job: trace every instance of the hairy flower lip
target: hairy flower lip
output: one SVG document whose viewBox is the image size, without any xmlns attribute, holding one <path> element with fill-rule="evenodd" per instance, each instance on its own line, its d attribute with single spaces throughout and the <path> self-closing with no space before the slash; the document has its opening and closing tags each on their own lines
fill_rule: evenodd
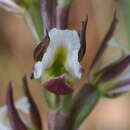
<svg viewBox="0 0 130 130">
<path fill-rule="evenodd" d="M 73 91 L 73 89 L 67 85 L 65 79 L 66 81 L 65 76 L 66 75 L 62 75 L 62 76 L 57 77 L 44 82 L 43 84 L 42 82 L 42 86 L 43 86 L 50 91 L 58 95 L 62 95 L 71 94 Z"/>
</svg>

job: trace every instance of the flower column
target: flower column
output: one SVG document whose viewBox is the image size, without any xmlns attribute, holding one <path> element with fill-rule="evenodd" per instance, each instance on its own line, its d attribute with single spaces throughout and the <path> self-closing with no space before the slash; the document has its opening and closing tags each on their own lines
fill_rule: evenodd
<svg viewBox="0 0 130 130">
<path fill-rule="evenodd" d="M 79 55 L 80 55 L 80 59 L 82 59 L 83 55 L 81 56 L 79 53 L 85 53 L 81 51 L 83 46 L 84 49 L 86 47 L 80 44 L 85 42 L 80 39 L 84 40 L 86 25 L 87 21 L 84 22 L 82 28 L 81 32 L 81 36 L 79 36 L 77 31 L 75 30 L 71 30 L 67 29 L 68 17 L 69 9 L 71 1 L 69 0 L 41 0 L 41 12 L 43 20 L 44 36 L 44 38 L 42 42 L 38 45 L 34 51 L 34 58 L 36 62 L 34 66 L 34 69 L 33 76 L 35 79 L 39 79 L 44 90 L 44 95 L 47 103 L 49 107 L 48 118 L 48 126 L 49 130 L 67 130 L 67 121 L 71 105 L 72 97 L 73 87 L 75 80 L 77 80 L 81 79 L 82 74 L 82 70 L 83 70 L 79 62 Z"/>
</svg>

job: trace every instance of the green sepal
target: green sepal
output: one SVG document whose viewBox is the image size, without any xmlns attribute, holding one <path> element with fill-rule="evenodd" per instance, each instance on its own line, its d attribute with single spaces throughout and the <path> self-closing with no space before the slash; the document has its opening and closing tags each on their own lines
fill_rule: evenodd
<svg viewBox="0 0 130 130">
<path fill-rule="evenodd" d="M 70 117 L 69 122 L 69 129 L 67 130 L 72 130 L 74 129 L 79 128 L 79 127 L 83 121 L 87 118 L 98 102 L 98 101 L 100 97 L 100 93 L 92 86 L 88 84 L 86 84 L 74 98 L 72 102 L 72 107 L 71 109 L 69 119 Z"/>
<path fill-rule="evenodd" d="M 38 42 L 42 41 L 43 37 L 43 30 L 42 19 L 40 9 L 40 0 L 24 0 L 20 3 L 20 7 L 25 9 L 28 14 L 28 16 L 25 16 L 25 20 L 28 21 L 30 21 L 26 19 L 29 19 L 30 16 L 30 20 L 31 20 L 34 27 L 30 28 L 32 27 L 29 25 L 28 25 L 34 36 Z M 35 31 L 36 33 L 36 34 L 34 33 Z M 37 35 L 37 36 L 34 35 L 38 34 Z M 29 24 L 31 23 L 26 23 Z M 34 28 L 35 30 L 32 29 Z"/>
</svg>

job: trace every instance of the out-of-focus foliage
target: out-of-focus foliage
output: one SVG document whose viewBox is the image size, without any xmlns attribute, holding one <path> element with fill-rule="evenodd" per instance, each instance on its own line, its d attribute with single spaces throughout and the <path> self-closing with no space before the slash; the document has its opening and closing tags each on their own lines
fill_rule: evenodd
<svg viewBox="0 0 130 130">
<path fill-rule="evenodd" d="M 130 14 L 129 16 L 130 8 L 130 0 L 121 0 L 117 1 L 119 4 L 119 9 L 121 10 L 123 21 L 124 22 L 128 37 L 129 43 L 129 50 L 130 48 L 130 36 L 129 38 L 130 32 Z"/>
</svg>

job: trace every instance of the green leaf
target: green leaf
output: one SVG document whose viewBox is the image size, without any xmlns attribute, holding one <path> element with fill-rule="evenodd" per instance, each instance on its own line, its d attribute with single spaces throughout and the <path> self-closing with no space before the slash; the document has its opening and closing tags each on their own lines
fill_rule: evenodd
<svg viewBox="0 0 130 130">
<path fill-rule="evenodd" d="M 83 121 L 87 118 L 96 105 L 100 97 L 100 95 L 96 89 L 92 86 L 88 84 L 86 84 L 81 90 L 74 98 L 72 102 L 73 102 L 70 114 L 69 118 L 70 116 L 69 123 L 70 123 L 69 126 L 70 127 L 69 130 L 72 130 L 79 127 Z"/>
</svg>

